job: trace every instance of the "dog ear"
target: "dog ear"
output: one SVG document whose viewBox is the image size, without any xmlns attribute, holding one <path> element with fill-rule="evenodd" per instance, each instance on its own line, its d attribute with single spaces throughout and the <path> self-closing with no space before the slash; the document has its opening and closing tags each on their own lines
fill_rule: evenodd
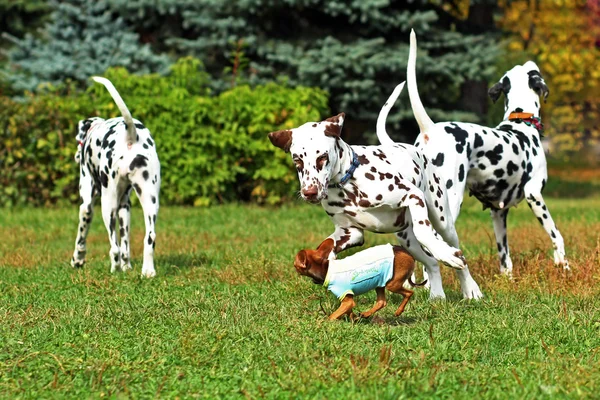
<svg viewBox="0 0 600 400">
<path fill-rule="evenodd" d="M 307 267 L 306 263 L 307 261 L 307 255 L 305 250 L 300 250 L 297 254 L 294 261 L 294 267 L 298 270 L 305 270 Z"/>
<path fill-rule="evenodd" d="M 327 238 L 318 246 L 317 251 L 318 252 L 320 257 L 325 260 L 328 259 L 328 258 L 330 254 L 333 250 L 335 245 L 335 241 L 331 238 Z"/>
<path fill-rule="evenodd" d="M 328 124 L 325 124 L 325 129 L 324 133 L 326 136 L 340 138 L 343 125 L 345 118 L 345 113 L 341 113 L 337 115 L 329 118 L 323 121 Z"/>
<path fill-rule="evenodd" d="M 543 97 L 545 103 L 549 94 L 549 90 L 543 78 L 538 70 L 532 70 L 528 72 L 529 77 L 529 81 L 528 83 L 530 88 L 536 92 L 538 96 Z"/>
<path fill-rule="evenodd" d="M 292 143 L 292 130 L 281 130 L 269 133 L 268 136 L 270 140 L 273 145 L 280 148 L 288 153 Z"/>
<path fill-rule="evenodd" d="M 502 82 L 498 82 L 489 89 L 488 94 L 494 103 L 498 100 L 500 96 L 503 92 L 503 87 Z"/>
<path fill-rule="evenodd" d="M 76 136 L 78 139 L 82 136 L 85 136 L 92 125 L 93 119 L 84 119 L 86 120 L 81 120 L 78 122 Z"/>
</svg>

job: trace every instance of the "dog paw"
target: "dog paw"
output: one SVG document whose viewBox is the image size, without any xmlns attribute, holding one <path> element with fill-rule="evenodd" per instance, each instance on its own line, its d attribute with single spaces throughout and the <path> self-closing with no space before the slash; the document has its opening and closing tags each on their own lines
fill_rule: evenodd
<svg viewBox="0 0 600 400">
<path fill-rule="evenodd" d="M 85 262 L 85 260 L 75 260 L 75 258 L 72 258 L 70 263 L 73 268 L 81 268 L 84 266 Z"/>
<path fill-rule="evenodd" d="M 554 263 L 556 267 L 561 267 L 565 270 L 570 270 L 570 267 L 568 262 L 565 257 L 564 253 L 556 250 L 554 252 Z"/>
<path fill-rule="evenodd" d="M 475 287 L 470 287 L 463 290 L 463 295 L 464 299 L 474 300 L 478 300 L 483 298 L 484 296 L 483 294 L 477 285 L 473 286 Z"/>
<path fill-rule="evenodd" d="M 447 266 L 456 269 L 461 270 L 467 267 L 466 259 L 461 251 L 457 249 L 453 249 L 455 250 L 451 253 L 439 258 L 438 260 Z"/>
<path fill-rule="evenodd" d="M 123 271 L 124 272 L 132 269 L 132 267 L 130 263 L 123 263 L 125 264 L 121 264 L 121 271 Z"/>
<path fill-rule="evenodd" d="M 154 269 L 150 270 L 149 269 L 147 270 L 142 270 L 142 277 L 149 278 L 155 277 L 156 276 L 156 272 Z"/>
</svg>

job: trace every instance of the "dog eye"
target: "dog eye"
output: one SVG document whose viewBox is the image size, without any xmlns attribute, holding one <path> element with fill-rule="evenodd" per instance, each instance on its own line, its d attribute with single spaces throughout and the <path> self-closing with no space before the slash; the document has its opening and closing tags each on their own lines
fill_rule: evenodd
<svg viewBox="0 0 600 400">
<path fill-rule="evenodd" d="M 303 161 L 300 159 L 295 159 L 293 160 L 298 171 L 302 170 L 303 168 Z"/>
<path fill-rule="evenodd" d="M 317 158 L 317 165 L 321 167 L 327 163 L 328 161 L 328 154 L 326 153 Z"/>
</svg>

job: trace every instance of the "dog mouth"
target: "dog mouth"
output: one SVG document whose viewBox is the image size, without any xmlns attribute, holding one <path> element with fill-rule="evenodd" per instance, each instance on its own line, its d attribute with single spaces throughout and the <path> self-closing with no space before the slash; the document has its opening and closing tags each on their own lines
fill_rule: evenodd
<svg viewBox="0 0 600 400">
<path fill-rule="evenodd" d="M 324 282 L 324 280 L 322 279 L 313 277 L 312 280 L 314 284 L 322 285 Z"/>
</svg>

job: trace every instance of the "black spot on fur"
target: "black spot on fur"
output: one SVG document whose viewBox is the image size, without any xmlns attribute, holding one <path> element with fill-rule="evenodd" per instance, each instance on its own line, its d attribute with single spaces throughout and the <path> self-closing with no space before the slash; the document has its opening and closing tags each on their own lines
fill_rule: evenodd
<svg viewBox="0 0 600 400">
<path fill-rule="evenodd" d="M 440 152 L 435 158 L 431 160 L 432 164 L 439 167 L 443 166 L 444 162 L 444 154 Z"/>
<path fill-rule="evenodd" d="M 446 188 L 449 189 L 453 186 L 453 183 L 451 179 L 449 179 L 446 183 Z"/>
<path fill-rule="evenodd" d="M 478 134 L 476 132 L 475 137 L 474 144 L 474 148 L 477 148 L 483 146 L 484 144 L 482 137 Z"/>
<path fill-rule="evenodd" d="M 486 151 L 485 155 L 490 161 L 491 165 L 497 165 L 502 158 L 503 149 L 504 149 L 503 145 L 499 144 L 498 145 L 494 147 L 494 149 L 490 151 Z"/>
<path fill-rule="evenodd" d="M 103 187 L 106 188 L 108 187 L 108 176 L 103 170 L 100 175 L 100 180 Z"/>
<path fill-rule="evenodd" d="M 468 132 L 460 127 L 456 124 L 451 124 L 451 126 L 446 126 L 445 129 L 446 131 L 454 136 L 456 143 L 456 150 L 458 153 L 462 153 L 466 144 L 466 140 L 468 136 Z"/>
<path fill-rule="evenodd" d="M 137 168 L 139 168 L 147 166 L 147 159 L 145 156 L 141 155 L 137 155 L 132 161 L 129 167 L 129 169 L 133 171 Z"/>
<path fill-rule="evenodd" d="M 519 150 L 517 145 L 514 143 L 513 142 L 512 147 L 513 151 L 515 155 L 518 155 L 519 154 Z"/>
<path fill-rule="evenodd" d="M 144 170 L 142 174 L 144 180 L 148 180 L 149 178 L 149 174 L 147 170 Z"/>
<path fill-rule="evenodd" d="M 458 177 L 460 182 L 463 182 L 465 177 L 465 169 L 464 164 L 461 164 L 459 168 L 459 172 Z"/>
<path fill-rule="evenodd" d="M 515 171 L 516 173 L 519 169 L 518 165 L 517 165 L 511 161 L 510 160 L 507 164 L 507 174 L 510 176 L 512 176 Z"/>
<path fill-rule="evenodd" d="M 134 182 L 133 186 L 138 196 L 141 196 L 142 192 L 142 191 L 139 185 L 135 183 Z"/>
</svg>

